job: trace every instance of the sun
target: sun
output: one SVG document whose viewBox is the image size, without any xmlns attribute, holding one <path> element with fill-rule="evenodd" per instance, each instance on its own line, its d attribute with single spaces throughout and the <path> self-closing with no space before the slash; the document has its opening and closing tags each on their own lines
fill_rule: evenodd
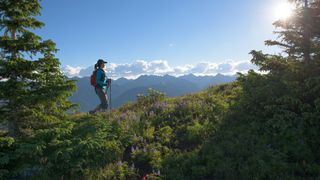
<svg viewBox="0 0 320 180">
<path fill-rule="evenodd" d="M 279 4 L 278 4 L 275 9 L 274 14 L 275 18 L 278 20 L 285 20 L 289 18 L 293 13 L 294 8 L 295 8 L 294 4 L 288 2 L 284 2 Z"/>
</svg>

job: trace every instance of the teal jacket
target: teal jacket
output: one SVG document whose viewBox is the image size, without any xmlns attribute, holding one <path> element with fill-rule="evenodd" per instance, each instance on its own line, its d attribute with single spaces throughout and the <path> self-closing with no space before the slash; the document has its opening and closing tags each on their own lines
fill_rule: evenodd
<svg viewBox="0 0 320 180">
<path fill-rule="evenodd" d="M 108 80 L 105 74 L 104 70 L 99 68 L 97 71 L 96 76 L 97 86 L 105 90 L 108 88 Z"/>
</svg>

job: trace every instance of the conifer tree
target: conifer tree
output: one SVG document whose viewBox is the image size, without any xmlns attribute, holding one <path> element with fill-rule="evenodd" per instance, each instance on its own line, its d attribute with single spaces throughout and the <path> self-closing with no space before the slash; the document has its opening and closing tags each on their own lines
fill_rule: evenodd
<svg viewBox="0 0 320 180">
<path fill-rule="evenodd" d="M 0 29 L 1 27 L 0 45 L 0 121 L 8 123 L 9 135 L 13 137 L 21 136 L 28 132 L 32 132 L 33 128 L 39 128 L 42 123 L 56 121 L 64 115 L 64 112 L 74 105 L 66 99 L 75 89 L 74 82 L 67 79 L 62 73 L 59 68 L 60 62 L 55 56 L 56 50 L 55 43 L 51 40 L 43 40 L 32 31 L 45 25 L 34 17 L 39 16 L 41 7 L 38 0 L 0 0 Z"/>
<path fill-rule="evenodd" d="M 260 67 L 266 74 L 257 73 L 250 70 L 247 75 L 240 74 L 237 82 L 241 90 L 235 104 L 231 106 L 219 129 L 214 135 L 210 143 L 206 145 L 200 154 L 206 154 L 200 161 L 205 160 L 209 174 L 218 179 L 249 179 L 253 177 L 257 179 L 318 179 L 319 175 L 320 153 L 319 149 L 320 123 L 320 50 L 319 16 L 320 0 L 290 0 L 297 6 L 290 18 L 277 21 L 273 24 L 278 28 L 279 39 L 266 41 L 266 45 L 274 45 L 282 47 L 285 53 L 278 55 L 265 54 L 260 51 L 252 51 L 253 58 L 252 62 Z"/>
<path fill-rule="evenodd" d="M 291 58 L 302 61 L 306 64 L 314 63 L 315 58 L 319 58 L 320 52 L 319 53 L 320 43 L 320 0 L 289 0 L 297 6 L 291 18 L 279 20 L 274 23 L 275 27 L 282 29 L 276 32 L 280 36 L 281 41 L 274 40 L 270 40 L 266 41 L 266 45 L 277 45 L 284 48 L 284 51 L 288 54 L 289 58 Z"/>
</svg>

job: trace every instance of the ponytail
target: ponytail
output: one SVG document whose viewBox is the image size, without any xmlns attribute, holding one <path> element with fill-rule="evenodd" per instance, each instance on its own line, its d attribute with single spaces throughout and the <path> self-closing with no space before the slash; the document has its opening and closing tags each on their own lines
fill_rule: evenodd
<svg viewBox="0 0 320 180">
<path fill-rule="evenodd" d="M 94 66 L 94 70 L 97 70 L 99 67 L 97 62 Z"/>
</svg>

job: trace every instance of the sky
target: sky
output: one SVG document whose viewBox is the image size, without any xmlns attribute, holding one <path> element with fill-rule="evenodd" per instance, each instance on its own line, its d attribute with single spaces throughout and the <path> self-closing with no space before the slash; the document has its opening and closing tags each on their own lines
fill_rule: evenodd
<svg viewBox="0 0 320 180">
<path fill-rule="evenodd" d="M 56 43 L 59 50 L 56 55 L 59 59 L 63 70 L 70 76 L 86 76 L 92 69 L 92 65 L 100 58 L 106 59 L 109 63 L 107 67 L 113 76 L 119 76 L 134 77 L 140 74 L 171 74 L 176 75 L 190 73 L 202 75 L 221 73 L 231 74 L 240 69 L 246 69 L 243 63 L 247 63 L 248 68 L 253 66 L 249 63 L 251 57 L 248 53 L 252 50 L 262 50 L 266 53 L 277 53 L 281 51 L 274 47 L 266 47 L 263 42 L 268 39 L 275 39 L 273 23 L 275 21 L 274 10 L 280 2 L 286 0 L 89 0 L 41 0 L 42 9 L 41 16 L 37 18 L 45 24 L 44 28 L 36 31 L 43 39 L 51 39 Z"/>
</svg>

